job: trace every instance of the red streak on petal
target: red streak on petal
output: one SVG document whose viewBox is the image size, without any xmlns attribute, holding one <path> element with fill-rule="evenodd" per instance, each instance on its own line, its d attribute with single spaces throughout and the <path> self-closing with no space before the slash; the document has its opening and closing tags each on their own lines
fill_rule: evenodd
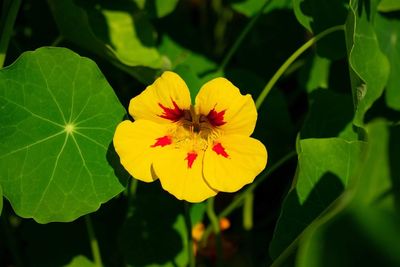
<svg viewBox="0 0 400 267">
<path fill-rule="evenodd" d="M 221 126 L 225 124 L 224 118 L 225 110 L 223 110 L 219 112 L 215 111 L 214 107 L 209 113 L 207 116 L 208 121 L 214 126 Z"/>
<path fill-rule="evenodd" d="M 191 168 L 198 155 L 196 152 L 189 152 L 188 154 L 187 152 L 187 157 L 184 159 L 188 161 L 187 164 L 189 169 L 190 168 Z"/>
<path fill-rule="evenodd" d="M 225 149 L 222 145 L 221 143 L 218 143 L 213 146 L 212 150 L 218 154 L 216 155 L 220 155 L 226 158 L 230 157 L 229 156 L 225 150 Z"/>
<path fill-rule="evenodd" d="M 184 116 L 184 110 L 180 109 L 176 102 L 172 100 L 174 107 L 173 109 L 171 108 L 166 107 L 160 103 L 158 104 L 163 110 L 163 114 L 159 115 L 159 117 L 170 120 L 174 122 L 178 121 L 180 118 Z"/>
<path fill-rule="evenodd" d="M 155 147 L 159 146 L 164 147 L 164 146 L 172 144 L 172 139 L 168 136 L 162 136 L 164 137 L 157 138 L 155 143 L 152 145 L 151 146 L 151 147 Z"/>
</svg>

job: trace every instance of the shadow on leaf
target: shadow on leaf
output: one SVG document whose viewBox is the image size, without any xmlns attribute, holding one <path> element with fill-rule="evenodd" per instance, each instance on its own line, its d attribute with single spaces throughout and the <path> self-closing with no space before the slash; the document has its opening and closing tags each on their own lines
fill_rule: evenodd
<svg viewBox="0 0 400 267">
<path fill-rule="evenodd" d="M 338 177 L 334 174 L 330 172 L 326 172 L 314 186 L 313 189 L 305 201 L 301 203 L 296 189 L 292 190 L 288 195 L 285 200 L 276 230 L 275 229 L 274 237 L 270 245 L 270 254 L 272 258 L 276 258 L 304 231 L 307 226 L 326 210 L 329 206 L 344 190 L 344 186 Z"/>
</svg>

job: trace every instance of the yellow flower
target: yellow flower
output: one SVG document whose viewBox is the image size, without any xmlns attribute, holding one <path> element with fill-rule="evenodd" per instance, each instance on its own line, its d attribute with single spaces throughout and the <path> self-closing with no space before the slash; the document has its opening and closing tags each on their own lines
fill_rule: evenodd
<svg viewBox="0 0 400 267">
<path fill-rule="evenodd" d="M 257 114 L 254 102 L 250 95 L 243 96 L 235 86 L 225 78 L 216 78 L 203 85 L 195 99 L 195 106 L 191 105 L 190 93 L 185 83 L 177 74 L 167 71 L 139 95 L 131 100 L 129 106 L 129 112 L 135 121 L 125 120 L 118 125 L 113 140 L 115 148 L 125 169 L 135 178 L 145 182 L 150 182 L 159 179 L 163 188 L 179 199 L 191 202 L 200 202 L 217 194 L 218 191 L 229 192 L 234 192 L 251 182 L 265 168 L 267 160 L 267 152 L 263 144 L 259 141 L 250 137 L 256 124 Z"/>
</svg>

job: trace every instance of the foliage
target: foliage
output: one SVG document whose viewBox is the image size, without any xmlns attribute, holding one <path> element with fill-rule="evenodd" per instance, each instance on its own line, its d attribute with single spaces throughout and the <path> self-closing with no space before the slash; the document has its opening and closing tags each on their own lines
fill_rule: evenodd
<svg viewBox="0 0 400 267">
<path fill-rule="evenodd" d="M 0 15 L 0 249 L 0 266 L 193 266 L 193 252 L 198 266 L 400 266 L 400 166 L 400 84 L 398 76 L 400 69 L 400 6 L 397 0 L 272 0 L 268 1 L 242 0 L 122 0 L 118 1 L 80 0 L 3 0 Z M 214 77 L 223 76 L 257 100 L 258 120 L 253 136 L 264 143 L 268 151 L 267 167 L 252 184 L 235 194 L 218 194 L 215 200 L 188 206 L 161 189 L 159 182 L 149 184 L 133 180 L 121 166 L 112 144 L 115 126 L 129 116 L 126 111 L 131 98 L 139 94 L 165 70 L 171 70 L 182 76 L 194 97 L 202 84 Z M 221 232 L 218 220 L 227 216 L 231 227 Z M 192 237 L 192 228 L 205 228 L 200 241 Z"/>
</svg>

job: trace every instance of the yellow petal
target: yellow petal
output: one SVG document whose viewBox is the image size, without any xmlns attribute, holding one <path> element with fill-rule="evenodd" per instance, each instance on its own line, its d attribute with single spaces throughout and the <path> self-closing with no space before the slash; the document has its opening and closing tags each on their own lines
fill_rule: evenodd
<svg viewBox="0 0 400 267">
<path fill-rule="evenodd" d="M 162 123 L 175 122 L 184 115 L 183 110 L 190 110 L 191 100 L 190 93 L 186 84 L 180 77 L 181 76 L 169 71 L 165 71 L 160 77 L 156 79 L 154 83 L 146 88 L 142 93 L 132 99 L 131 100 L 129 106 L 129 112 L 135 120 L 142 119 L 150 120 L 155 122 Z"/>
<path fill-rule="evenodd" d="M 267 152 L 265 146 L 258 140 L 248 137 L 240 135 L 227 135 L 221 137 L 208 147 L 205 153 L 203 170 L 204 176 L 208 184 L 213 188 L 219 191 L 228 192 L 234 192 L 240 189 L 245 185 L 251 183 L 260 172 L 265 168 L 267 160 Z"/>
<path fill-rule="evenodd" d="M 145 120 L 139 120 L 132 122 L 127 120 L 120 123 L 116 129 L 113 141 L 115 149 L 120 158 L 121 163 L 128 172 L 135 178 L 145 182 L 151 182 L 158 178 L 152 176 L 151 167 L 154 156 L 162 150 L 171 145 L 173 139 L 168 136 L 168 131 L 169 129 L 167 125 L 159 124 Z"/>
<path fill-rule="evenodd" d="M 197 113 L 206 116 L 209 122 L 217 128 L 223 129 L 228 134 L 241 134 L 249 136 L 252 134 L 257 120 L 257 113 L 254 101 L 250 95 L 242 95 L 237 87 L 234 86 L 231 82 L 224 78 L 216 78 L 203 85 L 196 97 L 195 104 Z"/>
<path fill-rule="evenodd" d="M 183 149 L 172 149 L 164 149 L 154 160 L 153 166 L 155 173 L 160 180 L 162 187 L 177 198 L 177 199 L 184 200 L 191 202 L 200 202 L 210 197 L 214 196 L 217 192 L 208 186 L 203 177 L 202 170 L 202 164 L 204 152 L 197 153 L 195 157 L 193 152 L 188 152 Z"/>
</svg>

